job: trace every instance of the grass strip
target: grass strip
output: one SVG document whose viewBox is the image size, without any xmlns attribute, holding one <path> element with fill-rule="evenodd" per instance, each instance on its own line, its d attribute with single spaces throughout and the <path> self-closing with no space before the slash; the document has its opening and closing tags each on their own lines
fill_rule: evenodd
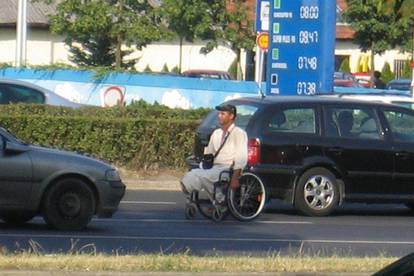
<svg viewBox="0 0 414 276">
<path fill-rule="evenodd" d="M 48 270 L 71 271 L 86 271 L 90 272 L 107 271 L 132 272 L 147 271 L 163 272 L 167 271 L 172 272 L 231 272 L 235 273 L 240 272 L 318 272 L 322 273 L 347 272 L 352 272 L 367 273 L 377 271 L 389 264 L 397 259 L 392 257 L 364 257 L 360 258 L 352 257 L 308 257 L 304 256 L 296 257 L 286 257 L 277 255 L 265 257 L 253 257 L 245 256 L 237 257 L 209 256 L 201 257 L 185 254 L 167 255 L 163 254 L 145 255 L 144 254 L 120 256 L 121 255 L 85 254 L 79 254 L 67 255 L 59 254 L 47 255 L 28 253 L 21 253 L 17 254 L 0 254 L 0 270 Z"/>
</svg>

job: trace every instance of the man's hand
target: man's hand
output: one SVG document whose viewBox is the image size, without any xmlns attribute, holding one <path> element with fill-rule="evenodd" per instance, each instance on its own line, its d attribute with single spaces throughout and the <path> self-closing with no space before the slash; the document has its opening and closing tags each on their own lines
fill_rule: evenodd
<svg viewBox="0 0 414 276">
<path fill-rule="evenodd" d="M 234 191 L 238 188 L 239 188 L 240 185 L 239 180 L 241 174 L 241 170 L 239 168 L 238 170 L 234 170 L 232 176 L 230 183 L 230 188 Z"/>
</svg>

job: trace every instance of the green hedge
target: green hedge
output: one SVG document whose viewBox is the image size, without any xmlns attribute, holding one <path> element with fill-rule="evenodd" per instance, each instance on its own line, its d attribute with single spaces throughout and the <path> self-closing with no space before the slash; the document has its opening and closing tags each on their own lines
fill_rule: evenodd
<svg viewBox="0 0 414 276">
<path fill-rule="evenodd" d="M 68 150 L 91 154 L 96 157 L 118 165 L 125 165 L 134 169 L 155 169 L 161 167 L 176 168 L 185 166 L 185 158 L 192 152 L 195 130 L 200 120 L 154 119 L 144 119 L 138 116 L 139 118 L 107 116 L 108 110 L 96 111 L 96 115 L 103 114 L 99 116 L 73 116 L 77 111 L 41 106 L 31 107 L 20 105 L 14 106 L 1 106 L 0 113 L 0 125 L 8 129 L 19 138 L 29 143 Z M 173 112 L 174 116 L 181 117 Z M 48 113 L 52 115 L 39 115 Z M 156 113 L 151 111 L 152 116 Z"/>
<path fill-rule="evenodd" d="M 195 110 L 172 109 L 162 105 L 156 104 L 152 105 L 143 101 L 139 101 L 124 107 L 119 107 L 105 108 L 94 106 L 89 106 L 75 109 L 64 107 L 59 107 L 46 105 L 24 104 L 0 105 L 0 115 L 8 114 L 8 116 L 35 115 L 58 116 L 81 116 L 107 118 L 131 118 L 138 119 L 142 118 L 146 119 L 151 118 L 159 119 L 200 120 L 211 110 L 206 108 L 194 109 Z"/>
</svg>

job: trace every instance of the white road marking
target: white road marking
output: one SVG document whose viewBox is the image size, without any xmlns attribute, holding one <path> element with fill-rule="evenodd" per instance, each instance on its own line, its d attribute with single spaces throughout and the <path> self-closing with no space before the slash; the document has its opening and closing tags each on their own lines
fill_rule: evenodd
<svg viewBox="0 0 414 276">
<path fill-rule="evenodd" d="M 197 219 L 193 220 L 181 219 L 144 219 L 122 218 L 93 218 L 92 221 L 93 222 L 103 223 L 108 222 L 122 223 L 123 222 L 127 223 L 132 222 L 157 223 L 186 223 L 190 224 L 197 223 L 207 223 L 212 222 L 206 219 Z M 256 220 L 252 223 L 257 224 L 301 224 L 301 225 L 305 224 L 310 225 L 314 224 L 313 222 L 303 221 L 283 221 L 261 220 Z M 232 224 L 239 223 L 243 223 L 236 220 L 224 220 L 219 223 Z M 40 217 L 36 217 L 31 221 L 42 222 L 44 220 Z"/>
<path fill-rule="evenodd" d="M 174 202 L 159 202 L 143 201 L 122 201 L 119 203 L 124 204 L 145 204 L 162 205 L 175 205 L 178 203 Z"/>
<path fill-rule="evenodd" d="M 98 219 L 93 219 L 94 222 L 144 222 L 167 223 L 202 223 L 209 222 L 209 220 L 205 219 L 190 220 L 184 219 L 126 219 L 118 218 L 120 219 L 112 218 L 106 218 L 102 219 L 96 218 Z M 260 220 L 256 220 L 255 219 L 254 224 L 313 224 L 315 223 L 304 221 L 280 221 Z M 219 223 L 224 223 L 228 224 L 229 223 L 233 224 L 238 222 L 239 221 L 230 220 L 226 220 Z"/>
<path fill-rule="evenodd" d="M 29 234 L 0 234 L 0 237 L 29 238 L 48 238 L 46 239 L 62 238 L 94 239 L 103 239 L 144 240 L 152 240 L 171 241 L 175 240 L 186 241 L 222 241 L 245 242 L 267 242 L 265 243 L 273 242 L 296 243 L 311 243 L 334 244 L 372 244 L 377 245 L 381 244 L 392 245 L 414 245 L 414 241 L 379 241 L 371 240 L 373 241 L 365 240 L 328 240 L 306 239 L 302 240 L 298 239 L 283 239 L 261 238 L 243 238 L 221 237 L 214 238 L 200 237 L 177 237 L 173 236 L 169 237 L 143 236 L 114 236 L 92 235 L 64 235 L 60 234 L 56 235 L 47 234 Z"/>
</svg>

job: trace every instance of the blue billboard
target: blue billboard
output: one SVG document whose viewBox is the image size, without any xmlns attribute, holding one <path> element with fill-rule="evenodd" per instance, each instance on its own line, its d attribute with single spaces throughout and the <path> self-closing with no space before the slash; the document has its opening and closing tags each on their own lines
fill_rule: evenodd
<svg viewBox="0 0 414 276">
<path fill-rule="evenodd" d="M 270 42 L 267 60 L 267 86 L 266 95 L 311 95 L 325 93 L 331 93 L 333 89 L 334 60 L 336 12 L 336 1 L 330 0 L 271 0 L 270 7 Z"/>
</svg>

